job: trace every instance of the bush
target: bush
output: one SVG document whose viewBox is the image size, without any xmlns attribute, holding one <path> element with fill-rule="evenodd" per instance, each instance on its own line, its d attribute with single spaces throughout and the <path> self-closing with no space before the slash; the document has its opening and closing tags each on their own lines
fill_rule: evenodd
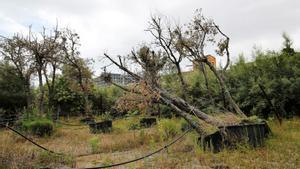
<svg viewBox="0 0 300 169">
<path fill-rule="evenodd" d="M 129 117 L 127 118 L 126 119 L 126 129 L 131 130 L 136 130 L 141 129 L 139 122 L 139 118 L 137 117 Z"/>
<path fill-rule="evenodd" d="M 24 85 L 24 82 L 20 77 L 17 71 L 14 66 L 2 60 L 0 62 L 0 108 L 1 108 L 9 112 L 15 113 L 27 106 L 26 100 L 26 97 Z"/>
<path fill-rule="evenodd" d="M 54 129 L 52 120 L 47 119 L 33 119 L 35 120 L 30 120 L 22 121 L 21 124 L 21 129 L 22 129 L 27 132 L 34 135 L 41 136 L 39 137 L 49 136 L 53 134 L 53 129 Z"/>
<path fill-rule="evenodd" d="M 162 119 L 159 121 L 158 128 L 158 129 L 160 133 L 162 139 L 165 140 L 166 140 L 175 136 L 179 133 L 179 131 L 176 121 L 168 119 Z"/>
<path fill-rule="evenodd" d="M 155 117 L 143 117 L 145 118 L 141 118 L 140 121 L 140 127 L 148 128 L 157 124 L 157 121 Z"/>
<path fill-rule="evenodd" d="M 182 119 L 181 119 L 180 123 L 181 127 L 181 131 L 185 131 L 191 128 L 191 126 L 186 120 Z"/>
<path fill-rule="evenodd" d="M 135 122 L 130 122 L 129 124 L 129 128 L 127 129 L 132 130 L 137 130 L 141 128 L 139 124 Z"/>
<path fill-rule="evenodd" d="M 160 109 L 161 113 L 161 117 L 166 118 L 172 118 L 174 111 L 173 113 L 173 109 L 168 106 L 162 105 L 160 106 L 161 110 Z"/>
</svg>

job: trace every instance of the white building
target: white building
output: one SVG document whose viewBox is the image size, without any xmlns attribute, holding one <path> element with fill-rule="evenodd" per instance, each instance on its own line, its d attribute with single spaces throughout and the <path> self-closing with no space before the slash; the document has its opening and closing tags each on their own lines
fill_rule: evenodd
<svg viewBox="0 0 300 169">
<path fill-rule="evenodd" d="M 126 85 L 132 83 L 134 83 L 134 79 L 129 75 L 126 75 L 114 73 L 110 73 L 111 78 L 112 82 L 116 83 L 120 85 Z M 99 77 L 93 79 L 94 83 L 98 86 L 103 86 L 110 85 L 102 79 L 100 75 Z"/>
</svg>

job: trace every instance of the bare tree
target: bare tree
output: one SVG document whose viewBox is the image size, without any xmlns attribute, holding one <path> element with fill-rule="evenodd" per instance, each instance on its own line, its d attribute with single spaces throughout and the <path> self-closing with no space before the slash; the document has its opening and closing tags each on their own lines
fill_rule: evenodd
<svg viewBox="0 0 300 169">
<path fill-rule="evenodd" d="M 177 41 L 178 43 L 177 37 L 173 30 L 173 29 L 170 24 L 168 25 L 164 25 L 162 21 L 162 18 L 157 16 L 153 16 L 152 15 L 150 23 L 149 21 L 149 28 L 146 30 L 153 36 L 155 40 L 155 44 L 161 48 L 165 52 L 166 56 L 166 57 L 175 67 L 177 71 L 177 74 L 179 78 L 181 86 L 182 92 L 182 96 L 183 98 L 187 97 L 185 96 L 187 92 L 187 85 L 183 77 L 182 72 L 180 65 L 181 62 L 184 57 L 184 53 L 180 50 L 182 48 L 178 48 L 178 46 Z"/>
<path fill-rule="evenodd" d="M 208 60 L 208 56 L 205 52 L 207 46 L 213 47 L 218 39 L 216 53 L 222 56 L 226 54 L 227 62 L 223 70 L 226 70 L 229 64 L 230 59 L 229 52 L 229 37 L 223 33 L 219 27 L 210 19 L 205 18 L 202 14 L 201 10 L 197 10 L 196 15 L 184 31 L 179 27 L 175 30 L 180 44 L 181 50 L 185 52 L 187 56 L 192 60 L 200 64 L 205 63 L 215 75 L 226 98 L 237 114 L 243 117 L 246 117 L 244 113 L 240 109 L 239 107 L 233 99 L 225 83 L 221 73 L 217 70 L 215 66 Z"/>
</svg>

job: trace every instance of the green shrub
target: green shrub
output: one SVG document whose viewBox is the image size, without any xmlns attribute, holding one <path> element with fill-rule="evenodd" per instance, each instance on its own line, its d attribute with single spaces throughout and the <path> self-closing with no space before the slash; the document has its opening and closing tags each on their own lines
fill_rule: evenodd
<svg viewBox="0 0 300 169">
<path fill-rule="evenodd" d="M 129 122 L 129 128 L 127 129 L 131 130 L 135 130 L 140 129 L 140 125 L 139 124 L 135 122 L 131 122 L 130 124 Z"/>
<path fill-rule="evenodd" d="M 53 123 L 51 120 L 47 119 L 36 119 L 32 120 L 26 120 L 21 122 L 21 126 L 20 126 L 23 130 L 32 134 L 35 135 L 42 137 L 44 136 L 48 136 L 52 135 L 54 130 Z"/>
<path fill-rule="evenodd" d="M 168 106 L 162 105 L 160 105 L 160 110 L 161 108 L 160 113 L 161 111 L 161 117 L 166 118 L 172 118 L 173 114 L 174 114 L 173 109 Z"/>
<path fill-rule="evenodd" d="M 158 128 L 158 129 L 160 133 L 162 139 L 165 140 L 166 140 L 175 136 L 179 133 L 179 131 L 176 121 L 168 119 L 162 119 L 159 121 Z"/>
<path fill-rule="evenodd" d="M 127 129 L 130 130 L 136 130 L 141 129 L 141 127 L 139 123 L 139 118 L 137 117 L 128 117 L 126 120 L 127 125 Z"/>
<path fill-rule="evenodd" d="M 181 131 L 185 131 L 191 128 L 191 126 L 186 120 L 182 119 L 181 119 L 180 123 L 181 129 Z"/>
</svg>

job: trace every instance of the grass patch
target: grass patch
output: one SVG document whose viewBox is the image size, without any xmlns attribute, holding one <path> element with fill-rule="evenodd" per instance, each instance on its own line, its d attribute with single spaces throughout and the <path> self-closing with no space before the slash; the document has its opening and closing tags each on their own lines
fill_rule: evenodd
<svg viewBox="0 0 300 169">
<path fill-rule="evenodd" d="M 44 138 L 34 137 L 34 140 L 46 147 L 57 152 L 62 152 L 71 156 L 59 157 L 50 155 L 40 150 L 20 137 L 7 130 L 0 131 L 0 168 L 37 168 L 41 167 L 58 168 L 62 166 L 76 167 L 79 168 L 98 165 L 102 163 L 118 162 L 132 159 L 141 156 L 159 148 L 175 137 L 180 134 L 181 124 L 184 123 L 181 119 L 162 119 L 158 121 L 158 125 L 150 128 L 139 130 L 128 130 L 129 126 L 134 120 L 130 118 L 113 121 L 117 129 L 110 133 L 100 134 L 94 135 L 90 133 L 88 126 L 79 127 L 65 126 L 63 125 L 57 129 L 53 136 Z M 222 165 L 231 168 L 276 168 L 296 169 L 300 168 L 299 158 L 300 159 L 300 119 L 284 120 L 282 127 L 276 120 L 268 122 L 273 133 L 267 140 L 264 147 L 254 148 L 241 144 L 237 150 L 225 150 L 216 154 L 205 152 L 198 146 L 197 141 L 198 136 L 196 132 L 191 132 L 181 140 L 167 149 L 156 155 L 124 167 L 141 168 L 172 168 L 209 168 Z M 73 157 L 80 154 L 91 153 L 94 151 L 101 154 L 78 158 Z M 72 118 L 70 121 L 75 122 Z"/>
<path fill-rule="evenodd" d="M 52 135 L 54 130 L 53 122 L 51 120 L 44 118 L 38 118 L 40 119 L 25 120 L 20 122 L 20 128 L 24 131 L 31 134 L 41 137 L 48 136 Z"/>
<path fill-rule="evenodd" d="M 167 140 L 174 137 L 179 133 L 180 133 L 180 123 L 178 123 L 178 120 L 170 119 L 161 119 L 160 121 L 159 119 L 158 126 L 158 130 L 160 134 L 162 140 Z"/>
</svg>

